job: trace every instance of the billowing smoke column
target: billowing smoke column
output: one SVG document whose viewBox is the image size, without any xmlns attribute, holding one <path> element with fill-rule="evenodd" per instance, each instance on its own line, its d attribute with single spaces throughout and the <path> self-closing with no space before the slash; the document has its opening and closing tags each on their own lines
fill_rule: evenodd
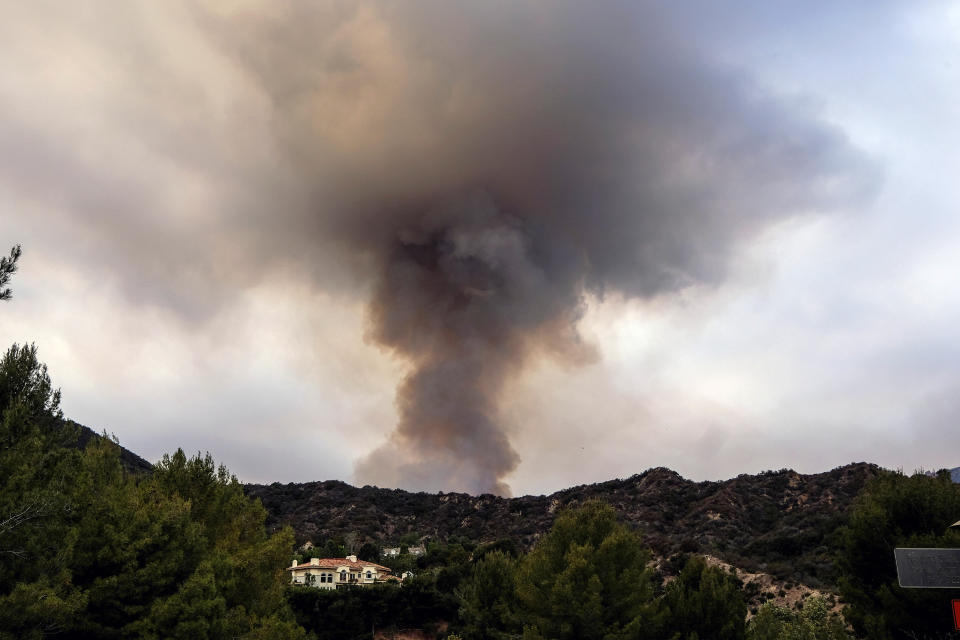
<svg viewBox="0 0 960 640">
<path fill-rule="evenodd" d="M 360 476 L 376 476 L 379 470 L 400 466 L 397 480 L 428 486 L 442 483 L 481 492 L 510 493 L 501 478 L 514 469 L 519 460 L 510 444 L 497 414 L 498 399 L 511 374 L 518 371 L 536 342 L 553 341 L 563 345 L 576 343 L 574 324 L 580 309 L 579 289 L 573 280 L 559 278 L 538 255 L 522 219 L 502 210 L 486 191 L 459 195 L 425 212 L 418 226 L 399 229 L 371 304 L 372 334 L 376 340 L 408 358 L 413 368 L 398 390 L 399 425 L 388 444 L 358 466 Z"/>
<path fill-rule="evenodd" d="M 629 297 L 655 297 L 690 286 L 721 283 L 733 251 L 760 231 L 791 216 L 849 206 L 871 189 L 871 169 L 838 132 L 788 101 L 775 99 L 742 75 L 707 62 L 696 50 L 697 25 L 682 24 L 631 3 L 423 3 L 338 5 L 291 15 L 249 12 L 227 17 L 220 38 L 270 95 L 277 135 L 289 172 L 309 184 L 301 201 L 288 204 L 277 227 L 294 231 L 283 239 L 292 255 L 326 255 L 374 279 L 369 307 L 369 337 L 410 364 L 397 393 L 398 424 L 386 443 L 356 464 L 357 481 L 389 486 L 508 494 L 504 479 L 520 463 L 497 408 L 511 380 L 532 358 L 546 355 L 580 362 L 595 356 L 576 333 L 586 294 L 614 291 Z"/>
</svg>

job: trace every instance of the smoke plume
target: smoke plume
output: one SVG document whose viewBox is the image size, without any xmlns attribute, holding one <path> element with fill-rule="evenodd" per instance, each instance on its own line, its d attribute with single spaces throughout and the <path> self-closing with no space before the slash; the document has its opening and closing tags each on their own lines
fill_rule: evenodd
<svg viewBox="0 0 960 640">
<path fill-rule="evenodd" d="M 603 4 L 603 10 L 574 3 L 420 3 L 413 7 L 361 5 L 341 15 L 286 15 L 269 36 L 249 27 L 238 30 L 252 38 L 241 44 L 279 110 L 278 133 L 298 170 L 315 181 L 317 209 L 306 214 L 323 238 L 331 238 L 376 276 L 369 304 L 369 337 L 403 359 L 411 368 L 397 390 L 398 422 L 388 441 L 356 465 L 357 480 L 381 485 L 509 494 L 504 478 L 520 463 L 497 408 L 511 380 L 535 354 L 579 361 L 594 357 L 576 332 L 586 293 L 654 297 L 692 285 L 721 283 L 733 250 L 764 228 L 787 217 L 848 204 L 866 189 L 864 164 L 840 133 L 786 101 L 774 99 L 741 75 L 705 61 L 666 17 L 625 4 Z"/>
<path fill-rule="evenodd" d="M 23 125 L 37 106 L 10 109 L 0 135 L 22 150 L 10 174 L 29 181 L 34 166 L 58 173 L 51 196 L 81 208 L 88 229 L 110 229 L 118 242 L 102 255 L 116 255 L 131 296 L 161 300 L 194 316 L 229 298 L 226 292 L 277 273 L 296 273 L 325 289 L 344 293 L 369 292 L 368 337 L 410 365 L 397 390 L 398 423 L 384 444 L 356 465 L 357 480 L 387 486 L 508 494 L 507 478 L 520 462 L 498 409 L 514 378 L 533 358 L 552 357 L 577 364 L 597 356 L 576 330 L 588 294 L 649 298 L 724 282 L 731 256 L 757 233 L 789 217 L 847 207 L 870 191 L 872 169 L 841 133 L 789 99 L 775 97 L 741 73 L 705 58 L 696 47 L 698 25 L 653 3 L 617 2 L 560 2 L 272 3 L 165 4 L 163 13 L 116 9 L 113 2 L 76 16 L 107 50 L 84 48 L 76 58 L 96 70 L 76 82 L 105 77 L 105 87 L 121 87 L 114 103 L 101 95 L 88 113 L 101 113 L 101 102 L 120 105 L 108 119 L 111 130 L 135 130 L 136 146 L 96 151 L 107 158 L 161 151 L 163 167 L 190 168 L 183 192 L 146 200 L 152 178 L 130 178 L 91 170 L 94 155 L 69 157 L 60 141 Z M 192 219 L 189 240 L 174 214 L 185 202 L 205 214 Z M 80 136 L 82 150 L 100 141 Z M 202 114 L 191 120 L 184 104 Z"/>
</svg>

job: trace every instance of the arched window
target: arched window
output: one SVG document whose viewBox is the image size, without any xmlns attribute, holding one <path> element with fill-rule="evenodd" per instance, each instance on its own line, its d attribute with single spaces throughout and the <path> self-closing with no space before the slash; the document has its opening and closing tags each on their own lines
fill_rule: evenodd
<svg viewBox="0 0 960 640">
<path fill-rule="evenodd" d="M 345 571 L 341 571 L 340 574 L 340 581 L 341 581 L 345 582 L 347 579 L 347 572 Z"/>
<path fill-rule="evenodd" d="M 366 573 L 366 579 L 372 579 L 372 572 L 368 571 Z"/>
</svg>

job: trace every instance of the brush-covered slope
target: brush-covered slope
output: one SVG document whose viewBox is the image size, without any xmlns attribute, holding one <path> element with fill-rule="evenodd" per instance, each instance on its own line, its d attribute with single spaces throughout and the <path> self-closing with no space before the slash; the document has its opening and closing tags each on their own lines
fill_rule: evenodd
<svg viewBox="0 0 960 640">
<path fill-rule="evenodd" d="M 832 583 L 831 535 L 843 522 L 852 501 L 867 479 L 877 472 L 877 466 L 858 462 L 823 473 L 804 475 L 788 470 L 747 475 L 720 482 L 693 482 L 666 468 L 656 468 L 628 478 L 575 487 L 546 496 L 507 498 L 450 493 L 431 494 L 365 487 L 359 488 L 337 481 L 294 484 L 247 485 L 248 494 L 261 498 L 273 525 L 291 525 L 299 539 L 318 542 L 354 531 L 362 539 L 395 546 L 405 533 L 440 541 L 457 535 L 479 542 L 510 538 L 527 547 L 550 528 L 557 510 L 596 498 L 612 505 L 628 523 L 637 528 L 657 554 L 666 557 L 683 550 L 711 553 L 744 569 L 764 571 L 810 584 Z"/>
</svg>

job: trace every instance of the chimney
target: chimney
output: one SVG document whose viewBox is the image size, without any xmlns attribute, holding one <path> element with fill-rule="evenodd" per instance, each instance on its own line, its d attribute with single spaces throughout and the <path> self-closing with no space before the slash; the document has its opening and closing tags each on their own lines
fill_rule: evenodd
<svg viewBox="0 0 960 640">
<path fill-rule="evenodd" d="M 356 555 L 349 555 L 345 558 L 349 561 L 355 563 L 358 561 Z"/>
<path fill-rule="evenodd" d="M 297 567 L 298 563 L 299 562 L 295 559 L 293 559 L 291 567 Z"/>
<path fill-rule="evenodd" d="M 310 563 L 312 565 L 319 565 L 319 558 L 311 558 Z"/>
</svg>

